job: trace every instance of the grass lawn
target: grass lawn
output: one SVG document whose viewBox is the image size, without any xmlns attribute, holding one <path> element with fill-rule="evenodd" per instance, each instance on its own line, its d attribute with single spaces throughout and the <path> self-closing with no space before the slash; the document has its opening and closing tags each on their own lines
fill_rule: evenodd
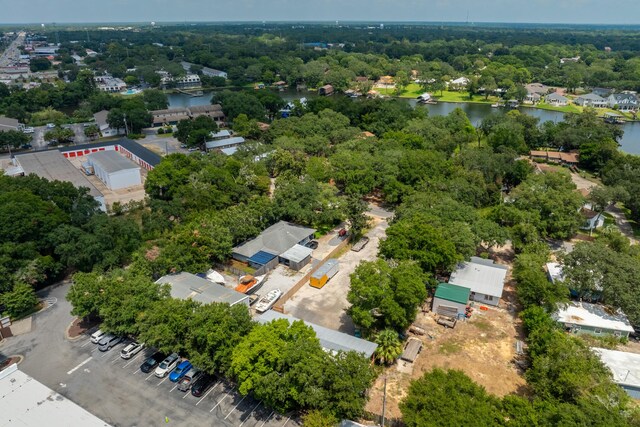
<svg viewBox="0 0 640 427">
<path fill-rule="evenodd" d="M 571 104 L 566 106 L 553 106 L 542 102 L 530 107 L 544 110 L 555 111 L 566 113 L 582 113 L 583 108 L 579 106 Z"/>
<path fill-rule="evenodd" d="M 165 133 L 161 134 L 157 134 L 155 135 L 159 138 L 167 138 L 175 136 L 172 134 L 174 133 Z"/>
<path fill-rule="evenodd" d="M 494 96 L 490 96 L 486 100 L 484 95 L 475 95 L 470 100 L 469 93 L 465 91 L 451 91 L 443 90 L 445 91 L 433 93 L 433 97 L 442 102 L 463 103 L 471 103 L 492 104 L 501 100 L 500 98 Z"/>
</svg>

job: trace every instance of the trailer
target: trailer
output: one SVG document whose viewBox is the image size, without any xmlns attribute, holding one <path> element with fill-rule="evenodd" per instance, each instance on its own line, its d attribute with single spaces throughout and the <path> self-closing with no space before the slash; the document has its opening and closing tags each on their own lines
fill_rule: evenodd
<svg viewBox="0 0 640 427">
<path fill-rule="evenodd" d="M 310 282 L 310 286 L 317 288 L 321 288 L 338 272 L 339 268 L 339 261 L 336 259 L 331 259 L 326 262 L 311 275 Z"/>
</svg>

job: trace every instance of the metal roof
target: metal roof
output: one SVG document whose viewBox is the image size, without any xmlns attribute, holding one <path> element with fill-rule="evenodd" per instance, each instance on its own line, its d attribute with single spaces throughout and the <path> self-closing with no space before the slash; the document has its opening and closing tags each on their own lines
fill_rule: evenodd
<svg viewBox="0 0 640 427">
<path fill-rule="evenodd" d="M 414 362 L 421 350 L 423 346 L 423 344 L 421 340 L 412 336 L 408 341 L 400 358 L 409 362 Z"/>
<path fill-rule="evenodd" d="M 592 351 L 598 355 L 604 365 L 606 365 L 612 373 L 614 382 L 620 385 L 635 387 L 640 387 L 640 354 L 606 349 L 602 348 L 592 348 Z"/>
<path fill-rule="evenodd" d="M 87 178 L 81 171 L 72 164 L 57 150 L 50 150 L 16 155 L 15 159 L 26 175 L 33 174 L 51 181 L 57 180 L 72 183 L 76 188 L 85 187 L 89 189 L 89 193 L 94 197 L 103 197 L 103 195 Z"/>
<path fill-rule="evenodd" d="M 91 154 L 87 157 L 91 165 L 99 168 L 109 174 L 130 170 L 132 169 L 139 170 L 139 166 L 115 151 L 108 150 L 94 153 Z"/>
<path fill-rule="evenodd" d="M 88 149 L 105 147 L 118 146 L 122 147 L 147 163 L 153 167 L 160 163 L 162 159 L 161 156 L 148 149 L 134 141 L 127 138 L 121 138 L 116 140 L 81 145 L 77 145 L 59 148 L 58 151 L 63 152 L 78 151 Z"/>
<path fill-rule="evenodd" d="M 630 332 L 634 332 L 634 330 L 624 313 L 619 309 L 615 311 L 607 309 L 601 305 L 582 302 L 574 302 L 564 306 L 560 305 L 558 311 L 551 316 L 560 323 L 570 324 L 619 331 Z"/>
<path fill-rule="evenodd" d="M 327 351 L 333 352 L 344 351 L 354 351 L 362 354 L 369 359 L 373 354 L 378 345 L 374 343 L 351 335 L 336 331 L 308 322 L 304 321 L 305 324 L 313 328 L 322 347 Z M 261 323 L 268 323 L 274 320 L 285 319 L 292 323 L 298 320 L 302 320 L 291 316 L 279 313 L 273 310 L 270 310 L 256 317 L 256 320 Z"/>
<path fill-rule="evenodd" d="M 229 138 L 221 139 L 210 141 L 205 142 L 206 149 L 214 149 L 231 145 L 242 145 L 246 140 L 242 137 L 233 137 Z"/>
<path fill-rule="evenodd" d="M 4 116 L 0 116 L 0 131 L 13 130 L 17 130 L 18 124 L 19 126 L 19 121 L 16 119 L 11 118 Z"/>
<path fill-rule="evenodd" d="M 278 256 L 277 254 L 273 254 L 265 251 L 260 251 L 255 254 L 249 258 L 249 261 L 260 265 L 265 265 L 270 261 Z"/>
<path fill-rule="evenodd" d="M 166 275 L 157 280 L 156 283 L 163 284 L 169 284 L 171 288 L 171 297 L 178 299 L 191 299 L 206 304 L 217 302 L 218 303 L 226 303 L 233 305 L 240 303 L 250 298 L 246 295 L 238 292 L 232 289 L 227 288 L 220 284 L 214 283 L 190 273 L 186 272 L 172 274 Z"/>
<path fill-rule="evenodd" d="M 551 262 L 546 264 L 548 272 L 548 274 L 552 283 L 554 283 L 557 281 L 563 281 L 564 279 L 562 264 Z"/>
<path fill-rule="evenodd" d="M 70 400 L 41 383 L 18 369 L 18 365 L 14 364 L 0 372 L 0 391 L 1 413 L 0 426 L 38 426 L 61 427 L 104 427 L 109 425 Z"/>
<path fill-rule="evenodd" d="M 461 286 L 469 288 L 473 292 L 493 296 L 501 298 L 505 279 L 508 269 L 506 266 L 492 263 L 494 261 L 476 257 L 471 257 L 471 261 L 460 263 L 455 271 L 450 276 L 449 282 Z"/>
<path fill-rule="evenodd" d="M 326 274 L 337 264 L 340 262 L 336 259 L 329 259 L 313 273 L 311 277 L 315 278 L 316 279 L 320 279 Z"/>
<path fill-rule="evenodd" d="M 471 290 L 469 288 L 456 285 L 449 283 L 439 283 L 436 289 L 435 297 L 445 300 L 459 303 L 463 304 L 467 304 Z"/>
<path fill-rule="evenodd" d="M 315 229 L 305 227 L 283 221 L 280 221 L 266 229 L 255 238 L 247 241 L 237 247 L 233 248 L 233 252 L 248 258 L 261 251 L 263 251 L 279 255 L 283 253 L 295 245 L 298 244 L 315 233 Z"/>
<path fill-rule="evenodd" d="M 313 249 L 297 244 L 291 248 L 280 255 L 282 258 L 290 260 L 292 262 L 298 263 L 311 256 Z"/>
</svg>

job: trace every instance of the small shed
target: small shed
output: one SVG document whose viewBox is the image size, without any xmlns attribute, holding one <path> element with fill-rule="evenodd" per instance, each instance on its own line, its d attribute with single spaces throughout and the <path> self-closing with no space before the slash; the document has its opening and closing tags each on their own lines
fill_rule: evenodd
<svg viewBox="0 0 640 427">
<path fill-rule="evenodd" d="M 413 337 L 408 340 L 408 341 L 400 358 L 405 361 L 413 363 L 421 351 L 423 345 L 421 340 Z"/>
<path fill-rule="evenodd" d="M 318 288 L 322 288 L 327 282 L 330 279 L 338 272 L 339 268 L 339 261 L 336 259 L 330 259 L 313 273 L 310 279 L 310 286 Z"/>
<path fill-rule="evenodd" d="M 329 96 L 333 94 L 334 92 L 334 88 L 332 85 L 328 84 L 328 85 L 323 86 L 318 89 L 318 94 L 321 96 Z"/>
<path fill-rule="evenodd" d="M 300 270 L 309 263 L 311 259 L 312 249 L 298 244 L 297 244 L 279 256 L 279 262 L 292 269 L 296 271 Z"/>
<path fill-rule="evenodd" d="M 460 314 L 464 314 L 469 298 L 471 291 L 469 288 L 449 283 L 440 283 L 437 287 L 433 300 L 432 307 L 432 311 L 437 314 L 456 318 Z"/>
<path fill-rule="evenodd" d="M 95 175 L 111 190 L 115 190 L 139 185 L 143 182 L 141 180 L 140 167 L 116 151 L 108 150 L 93 153 L 88 156 L 88 163 L 93 167 Z"/>
</svg>

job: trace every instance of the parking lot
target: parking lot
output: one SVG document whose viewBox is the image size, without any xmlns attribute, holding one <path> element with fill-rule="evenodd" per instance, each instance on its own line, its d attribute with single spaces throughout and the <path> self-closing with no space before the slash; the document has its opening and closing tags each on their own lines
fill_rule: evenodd
<svg viewBox="0 0 640 427">
<path fill-rule="evenodd" d="M 69 314 L 71 306 L 65 298 L 70 285 L 66 283 L 39 293 L 40 298 L 54 298 L 58 301 L 49 309 L 33 316 L 33 327 L 30 332 L 0 341 L 0 360 L 13 355 L 24 355 L 24 360 L 18 368 L 113 426 L 156 426 L 160 425 L 191 426 L 295 427 L 301 425 L 298 419 L 275 413 L 253 398 L 240 396 L 231 383 L 217 382 L 200 398 L 178 391 L 175 384 L 166 377 L 161 379 L 149 374 L 145 374 L 138 368 L 153 349 L 145 349 L 129 360 L 120 358 L 120 351 L 126 344 L 122 342 L 107 352 L 101 352 L 89 340 L 90 331 L 77 341 L 66 340 L 64 331 L 74 318 Z"/>
<path fill-rule="evenodd" d="M 189 391 L 185 393 L 177 390 L 177 383 L 170 382 L 168 374 L 164 379 L 156 377 L 153 371 L 146 375 L 138 367 L 153 353 L 153 349 L 145 349 L 129 360 L 120 358 L 120 350 L 127 344 L 123 342 L 106 352 L 100 352 L 95 344 L 91 343 L 88 337 L 69 344 L 76 352 L 87 356 L 75 366 L 65 373 L 69 381 L 65 382 L 66 395 L 99 417 L 114 425 L 123 426 L 157 425 L 163 423 L 178 425 L 193 425 L 267 427 L 300 426 L 299 422 L 291 417 L 277 414 L 251 397 L 240 395 L 232 384 L 219 380 L 200 398 L 194 397 Z M 110 391 L 98 394 L 98 390 Z"/>
</svg>

